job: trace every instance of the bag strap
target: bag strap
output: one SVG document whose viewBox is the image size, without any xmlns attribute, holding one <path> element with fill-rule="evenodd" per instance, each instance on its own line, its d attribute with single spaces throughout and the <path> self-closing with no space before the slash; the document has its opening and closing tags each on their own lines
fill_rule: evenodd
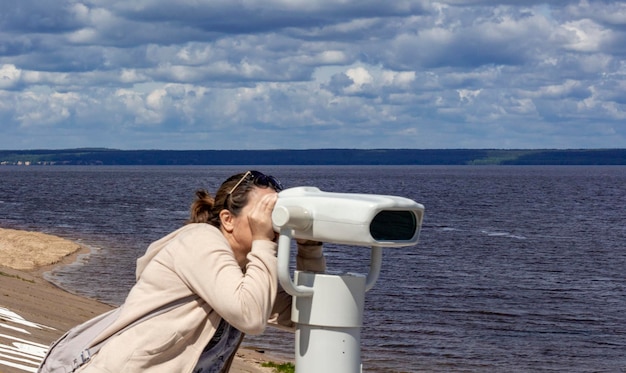
<svg viewBox="0 0 626 373">
<path fill-rule="evenodd" d="M 77 364 L 73 369 L 75 370 L 89 361 L 104 345 L 110 338 L 116 336 L 137 325 L 154 317 L 174 309 L 196 298 L 196 295 L 189 295 L 189 296 L 176 300 L 153 311 L 136 320 L 115 333 L 94 345 L 82 351 L 78 359 L 74 360 Z"/>
</svg>

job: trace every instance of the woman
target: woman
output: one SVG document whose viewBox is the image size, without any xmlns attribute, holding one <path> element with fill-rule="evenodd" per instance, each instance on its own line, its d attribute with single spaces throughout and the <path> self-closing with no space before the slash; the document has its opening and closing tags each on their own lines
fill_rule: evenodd
<svg viewBox="0 0 626 373">
<path fill-rule="evenodd" d="M 137 260 L 136 283 L 128 295 L 119 319 L 98 338 L 104 339 L 145 315 L 179 300 L 185 300 L 181 305 L 140 323 L 109 339 L 102 348 L 79 372 L 83 373 L 98 372 L 118 373 L 125 372 L 227 372 L 233 357 L 244 333 L 261 334 L 269 320 L 290 327 L 291 296 L 280 290 L 277 281 L 276 245 L 271 219 L 272 211 L 282 186 L 278 180 L 254 170 L 229 177 L 221 186 L 213 199 L 206 191 L 197 191 L 188 224 L 150 245 L 145 255 Z M 321 242 L 303 242 L 298 245 L 297 267 L 302 270 L 325 271 Z"/>
</svg>

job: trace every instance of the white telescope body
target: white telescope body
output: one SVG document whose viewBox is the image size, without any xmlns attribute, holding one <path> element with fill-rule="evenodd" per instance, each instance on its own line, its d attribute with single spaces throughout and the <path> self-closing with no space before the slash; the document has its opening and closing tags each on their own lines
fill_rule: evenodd
<svg viewBox="0 0 626 373">
<path fill-rule="evenodd" d="M 281 191 L 272 214 L 274 229 L 280 233 L 278 244 L 278 277 L 283 288 L 294 297 L 291 320 L 296 324 L 295 338 L 296 373 L 358 373 L 362 371 L 360 352 L 360 330 L 362 326 L 365 293 L 372 288 L 379 275 L 382 261 L 382 247 L 413 246 L 418 242 L 425 207 L 407 198 L 384 195 L 352 194 L 324 192 L 315 187 L 297 187 Z M 291 238 L 312 240 L 328 243 L 371 247 L 371 260 L 368 276 L 356 274 L 323 274 L 295 270 L 293 281 L 289 271 Z"/>
<path fill-rule="evenodd" d="M 361 246 L 396 247 L 415 245 L 418 240 L 425 207 L 409 199 L 397 196 L 341 193 L 324 192 L 315 187 L 296 187 L 280 192 L 272 217 L 275 230 L 280 232 L 285 228 L 290 228 L 292 237 L 294 238 Z"/>
</svg>

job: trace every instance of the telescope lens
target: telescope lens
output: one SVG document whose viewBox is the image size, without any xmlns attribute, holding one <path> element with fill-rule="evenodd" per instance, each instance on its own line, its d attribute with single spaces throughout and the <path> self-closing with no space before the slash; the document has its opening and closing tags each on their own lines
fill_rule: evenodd
<svg viewBox="0 0 626 373">
<path fill-rule="evenodd" d="M 408 211 L 382 210 L 375 216 L 370 225 L 370 233 L 375 240 L 380 241 L 406 241 L 410 240 L 414 237 L 417 227 L 417 221 L 413 212 Z"/>
</svg>

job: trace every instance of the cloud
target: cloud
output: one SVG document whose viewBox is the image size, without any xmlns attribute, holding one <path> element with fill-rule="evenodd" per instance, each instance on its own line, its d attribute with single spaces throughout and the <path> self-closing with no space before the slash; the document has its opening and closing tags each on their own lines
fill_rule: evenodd
<svg viewBox="0 0 626 373">
<path fill-rule="evenodd" d="M 375 1 L 285 0 L 210 1 L 118 0 L 4 0 L 0 5 L 0 121 L 3 131 L 0 148 L 85 147 L 192 149 L 326 148 L 330 147 L 451 148 L 626 147 L 626 4 L 618 1 L 559 0 L 554 2 L 510 0 Z"/>
</svg>

